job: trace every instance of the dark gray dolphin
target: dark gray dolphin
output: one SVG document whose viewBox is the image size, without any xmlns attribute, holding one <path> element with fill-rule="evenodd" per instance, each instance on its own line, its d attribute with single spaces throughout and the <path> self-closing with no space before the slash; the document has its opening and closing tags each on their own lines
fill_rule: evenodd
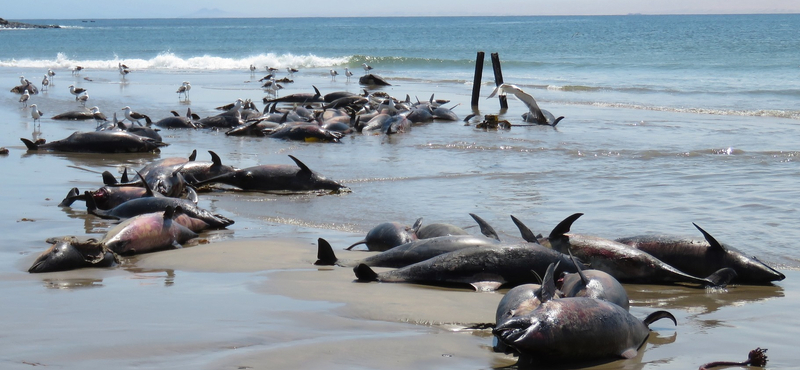
<svg viewBox="0 0 800 370">
<path fill-rule="evenodd" d="M 606 301 L 584 297 L 570 297 L 566 298 L 546 300 L 528 314 L 511 318 L 498 324 L 493 332 L 501 341 L 517 350 L 522 354 L 543 362 L 557 362 L 561 364 L 595 360 L 613 360 L 621 358 L 633 358 L 649 335 L 649 324 L 661 318 L 668 318 L 677 324 L 674 316 L 664 310 L 652 313 L 642 322 L 620 306 Z"/>
<path fill-rule="evenodd" d="M 233 171 L 206 179 L 192 184 L 198 186 L 214 183 L 221 183 L 237 187 L 245 191 L 305 191 L 326 190 L 337 191 L 346 189 L 346 187 L 315 172 L 294 156 L 288 155 L 297 165 L 262 165 L 250 167 Z"/>
<path fill-rule="evenodd" d="M 370 251 L 385 251 L 390 249 L 413 241 L 417 239 L 416 233 L 420 226 L 422 218 L 418 218 L 412 227 L 410 227 L 399 222 L 385 222 L 377 225 L 371 229 L 363 239 L 347 247 L 346 250 L 349 250 L 358 245 L 365 244 Z"/>
<path fill-rule="evenodd" d="M 67 138 L 42 144 L 37 144 L 25 138 L 20 139 L 26 146 L 29 151 L 50 151 L 73 152 L 96 153 L 114 153 L 147 152 L 157 151 L 159 147 L 168 145 L 148 138 L 121 131 L 108 132 L 110 131 L 92 131 L 90 132 L 76 132 L 72 134 Z"/>
<path fill-rule="evenodd" d="M 439 255 L 424 261 L 391 271 L 376 273 L 366 264 L 360 264 L 353 269 L 359 281 L 404 282 L 438 285 L 468 284 L 480 291 L 493 291 L 505 284 L 517 285 L 539 281 L 535 275 L 543 276 L 548 265 L 560 262 L 559 273 L 576 271 L 569 263 L 569 257 L 557 251 L 534 244 L 502 245 L 493 248 L 477 247 L 470 247 Z"/>
<path fill-rule="evenodd" d="M 64 271 L 88 267 L 110 267 L 119 263 L 117 256 L 111 251 L 104 247 L 104 245 L 95 239 L 81 240 L 73 236 L 68 237 L 48 239 L 49 243 L 54 244 L 51 248 L 39 255 L 27 272 L 34 273 Z"/>
<path fill-rule="evenodd" d="M 314 94 L 308 93 L 300 93 L 288 95 L 282 97 L 271 99 L 267 97 L 263 98 L 263 104 L 276 103 L 294 103 L 298 104 L 321 103 L 325 103 L 324 99 L 319 91 L 316 86 L 312 86 L 315 92 Z"/>
<path fill-rule="evenodd" d="M 374 267 L 391 267 L 398 268 L 417 263 L 439 255 L 461 249 L 472 247 L 482 247 L 489 248 L 501 245 L 498 240 L 481 236 L 463 235 L 449 235 L 416 240 L 400 245 L 358 261 L 340 261 L 335 255 L 330 245 L 323 239 L 319 239 L 318 250 L 318 259 L 315 265 L 326 265 L 355 266 L 362 263 Z"/>
<path fill-rule="evenodd" d="M 720 269 L 713 274 L 705 278 L 698 277 L 687 274 L 662 261 L 647 253 L 618 242 L 598 237 L 579 234 L 568 234 L 572 223 L 580 217 L 583 213 L 576 213 L 566 218 L 553 229 L 548 238 L 540 240 L 541 243 L 563 253 L 571 252 L 583 262 L 589 264 L 592 268 L 606 272 L 622 282 L 658 284 L 686 283 L 699 284 L 703 286 L 725 286 L 737 273 L 729 268 Z"/>
<path fill-rule="evenodd" d="M 736 277 L 731 282 L 741 284 L 767 284 L 773 281 L 779 281 L 784 279 L 785 275 L 754 257 L 749 257 L 737 249 L 723 244 L 697 225 L 692 223 L 703 235 L 705 240 L 658 235 L 650 235 L 622 238 L 615 240 L 648 253 L 680 270 L 692 275 L 701 276 L 706 276 L 722 268 L 728 267 L 736 271 Z"/>
<path fill-rule="evenodd" d="M 426 224 L 420 227 L 416 234 L 419 239 L 423 239 L 437 237 L 441 236 L 456 235 L 470 235 L 467 231 L 462 228 L 455 225 L 444 223 L 434 223 L 430 224 Z"/>
</svg>

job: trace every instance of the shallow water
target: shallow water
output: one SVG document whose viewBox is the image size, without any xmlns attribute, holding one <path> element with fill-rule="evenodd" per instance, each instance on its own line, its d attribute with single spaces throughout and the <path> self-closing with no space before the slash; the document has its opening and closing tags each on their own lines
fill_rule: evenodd
<svg viewBox="0 0 800 370">
<path fill-rule="evenodd" d="M 471 226 L 470 212 L 490 222 L 506 241 L 520 239 L 509 215 L 514 214 L 536 232 L 545 234 L 568 214 L 584 212 L 571 231 L 613 238 L 649 233 L 700 236 L 690 223 L 695 222 L 720 240 L 777 266 L 788 279 L 767 287 L 732 287 L 723 293 L 681 287 L 628 286 L 636 315 L 642 317 L 655 309 L 669 309 L 679 320 L 677 329 L 660 321 L 640 358 L 610 363 L 599 368 L 687 368 L 718 360 L 743 361 L 751 348 L 768 348 L 771 368 L 790 368 L 797 357 L 789 343 L 798 320 L 790 314 L 798 302 L 797 271 L 800 261 L 795 242 L 800 236 L 796 221 L 798 205 L 798 121 L 788 118 L 706 114 L 573 103 L 541 102 L 542 107 L 567 117 L 555 129 L 548 127 L 514 127 L 509 131 L 483 131 L 461 122 L 433 122 L 392 137 L 351 135 L 338 144 L 298 143 L 262 138 L 229 138 L 221 132 L 202 130 L 161 131 L 168 145 L 158 154 L 108 155 L 27 153 L 18 137 L 30 138 L 35 130 L 28 111 L 22 109 L 14 93 L 0 95 L 0 120 L 4 127 L 0 145 L 11 149 L 0 161 L 6 179 L 0 186 L 4 206 L 0 208 L 0 289 L 7 298 L 0 305 L 7 315 L 0 338 L 3 368 L 28 368 L 33 364 L 71 368 L 382 368 L 497 368 L 515 363 L 511 357 L 490 353 L 491 337 L 485 333 L 453 332 L 443 323 L 491 322 L 500 294 L 388 284 L 355 284 L 350 269 L 313 269 L 316 239 L 324 236 L 338 250 L 362 238 L 373 225 L 390 220 L 411 224 L 417 219 Z M 140 168 L 153 159 L 186 156 L 196 148 L 199 160 L 209 160 L 207 149 L 217 152 L 226 164 L 243 167 L 259 164 L 291 164 L 290 153 L 321 174 L 346 184 L 353 192 L 335 195 L 284 195 L 232 192 L 202 193 L 200 205 L 237 221 L 230 228 L 202 234 L 203 244 L 128 260 L 123 268 L 34 275 L 25 272 L 36 255 L 47 248 L 44 238 L 62 235 L 101 236 L 112 223 L 86 215 L 81 202 L 67 209 L 56 207 L 70 188 L 96 189 L 102 184 L 98 172 Z M 53 122 L 52 115 L 80 107 L 66 89 L 71 84 L 89 89 L 91 102 L 109 115 L 127 105 L 158 120 L 188 107 L 202 116 L 214 114 L 213 108 L 243 97 L 259 102 L 265 93 L 245 70 L 135 70 L 123 83 L 115 69 L 88 70 L 75 77 L 61 68 L 50 91 L 31 98 L 45 112 L 40 135 L 50 141 L 65 137 L 75 130 L 93 130 L 94 122 Z M 436 83 L 405 78 L 384 90 L 396 96 L 449 98 L 459 116 L 467 116 L 471 87 L 458 82 Z M 280 94 L 310 91 L 313 84 L 324 93 L 341 90 L 360 91 L 357 82 L 331 81 L 325 68 L 308 68 Z M 0 78 L 10 89 L 21 74 L 35 76 L 42 68 L 0 67 Z M 182 80 L 192 81 L 191 101 L 179 102 L 174 91 Z M 505 118 L 518 123 L 525 106 L 513 98 Z M 481 99 L 480 114 L 498 113 L 497 100 Z"/>
</svg>

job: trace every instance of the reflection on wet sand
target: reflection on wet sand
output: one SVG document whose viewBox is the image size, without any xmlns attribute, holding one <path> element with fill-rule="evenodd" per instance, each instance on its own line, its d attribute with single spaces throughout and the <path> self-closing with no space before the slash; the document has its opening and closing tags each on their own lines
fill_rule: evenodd
<svg viewBox="0 0 800 370">
<path fill-rule="evenodd" d="M 96 288 L 103 287 L 103 279 L 83 279 L 79 278 L 69 279 L 57 279 L 44 279 L 42 280 L 44 288 L 53 289 L 64 289 L 68 290 L 73 289 Z"/>
<path fill-rule="evenodd" d="M 659 309 L 677 309 L 689 311 L 698 315 L 713 313 L 726 306 L 739 306 L 784 297 L 784 291 L 782 287 L 777 285 L 755 286 L 745 285 L 730 286 L 724 289 L 700 289 L 675 285 L 664 286 L 658 285 L 625 285 L 632 305 L 652 307 Z"/>
</svg>

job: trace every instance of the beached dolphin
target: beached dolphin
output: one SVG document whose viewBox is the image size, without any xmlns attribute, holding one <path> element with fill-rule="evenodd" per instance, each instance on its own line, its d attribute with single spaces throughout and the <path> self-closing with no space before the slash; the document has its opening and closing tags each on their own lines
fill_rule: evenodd
<svg viewBox="0 0 800 370">
<path fill-rule="evenodd" d="M 93 131 L 89 132 L 76 132 L 64 139 L 54 141 L 42 144 L 37 144 L 25 138 L 20 139 L 26 146 L 29 151 L 50 151 L 73 152 L 96 153 L 114 153 L 147 152 L 157 151 L 159 147 L 168 145 L 161 142 L 157 142 L 151 139 L 121 131 Z"/>
<path fill-rule="evenodd" d="M 197 182 L 194 186 L 216 183 L 220 183 L 233 186 L 245 191 L 300 191 L 331 190 L 335 191 L 346 189 L 345 186 L 324 177 L 313 171 L 302 162 L 293 156 L 288 156 L 295 162 L 295 166 L 287 165 L 260 165 L 237 170 Z"/>
<path fill-rule="evenodd" d="M 416 233 L 421 225 L 421 218 L 418 218 L 412 227 L 399 222 L 385 222 L 377 225 L 368 231 L 365 238 L 347 247 L 346 250 L 349 250 L 358 245 L 365 244 L 370 251 L 385 251 L 390 249 L 413 241 L 417 239 Z"/>
<path fill-rule="evenodd" d="M 263 97 L 263 104 L 276 103 L 293 103 L 300 104 L 321 103 L 325 103 L 324 99 L 319 91 L 316 86 L 312 86 L 315 92 L 314 94 L 308 93 L 299 93 L 288 95 L 282 97 L 271 99 L 267 97 Z"/>
<path fill-rule="evenodd" d="M 523 116 L 525 122 L 535 123 L 541 125 L 547 125 L 555 127 L 564 117 L 562 116 L 556 118 L 553 114 L 548 111 L 540 109 L 534 98 L 516 85 L 503 83 L 497 86 L 487 98 L 491 98 L 499 93 L 502 95 L 512 94 L 524 103 L 530 111 Z"/>
<path fill-rule="evenodd" d="M 615 360 L 621 358 L 633 358 L 649 335 L 649 324 L 661 318 L 671 319 L 677 326 L 677 322 L 673 315 L 665 311 L 657 311 L 652 313 L 642 322 L 620 306 L 606 301 L 584 297 L 555 298 L 555 287 L 546 281 L 551 278 L 546 277 L 539 294 L 542 303 L 525 315 L 517 316 L 498 322 L 492 333 L 503 342 L 521 353 L 520 362 L 526 357 L 537 362 L 562 364 L 593 360 Z"/>
<path fill-rule="evenodd" d="M 559 263 L 558 274 L 575 271 L 569 260 L 569 256 L 548 248 L 534 244 L 523 244 L 519 245 L 502 245 L 490 248 L 480 246 L 470 247 L 447 253 L 395 270 L 377 273 L 364 263 L 353 268 L 358 281 L 403 282 L 438 285 L 468 284 L 478 291 L 493 291 L 506 284 L 515 285 L 538 282 L 537 274 L 542 277 L 549 264 Z"/>
<path fill-rule="evenodd" d="M 755 257 L 749 257 L 737 249 L 720 243 L 712 236 L 697 225 L 692 223 L 703 235 L 705 240 L 658 235 L 648 235 L 616 239 L 617 241 L 648 253 L 680 270 L 692 275 L 705 276 L 719 269 L 727 267 L 732 268 L 737 274 L 732 282 L 740 284 L 767 284 L 773 281 L 779 281 L 784 279 L 785 275 L 762 262 Z"/>
<path fill-rule="evenodd" d="M 71 270 L 76 269 L 90 267 L 110 267 L 119 263 L 117 256 L 111 251 L 104 247 L 104 245 L 95 239 L 81 240 L 73 236 L 48 239 L 48 243 L 53 244 L 51 248 L 39 255 L 32 265 L 27 271 L 31 273 L 39 273 Z"/>
<path fill-rule="evenodd" d="M 570 274 L 565 274 L 562 279 L 560 290 L 564 297 L 585 297 L 604 300 L 618 305 L 628 311 L 630 307 L 629 298 L 626 291 L 619 281 L 606 272 L 594 269 L 583 269 L 577 261 L 573 260 L 573 264 L 576 266 L 577 272 Z"/>
<path fill-rule="evenodd" d="M 153 252 L 167 249 L 180 248 L 182 244 L 199 235 L 173 219 L 182 212 L 180 207 L 167 206 L 164 211 L 144 214 L 127 219 L 107 232 L 101 242 L 107 248 L 121 255 L 129 255 Z"/>
<path fill-rule="evenodd" d="M 603 271 L 611 275 L 621 282 L 655 284 L 690 283 L 705 286 L 725 286 L 737 273 L 729 268 L 723 268 L 704 278 L 691 275 L 683 272 L 647 253 L 618 242 L 598 237 L 579 234 L 569 234 L 571 224 L 583 214 L 577 213 L 566 218 L 551 231 L 550 236 L 536 241 L 564 254 L 571 252 L 583 262 L 588 264 L 594 269 Z M 524 239 L 529 240 L 531 233 L 521 231 Z"/>
</svg>

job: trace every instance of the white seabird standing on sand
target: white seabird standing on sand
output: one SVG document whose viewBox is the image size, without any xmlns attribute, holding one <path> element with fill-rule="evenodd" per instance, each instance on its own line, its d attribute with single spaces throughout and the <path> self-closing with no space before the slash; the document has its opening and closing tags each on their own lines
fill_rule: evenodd
<svg viewBox="0 0 800 370">
<path fill-rule="evenodd" d="M 31 109 L 31 115 L 34 120 L 34 124 L 35 123 L 43 116 L 43 112 L 39 110 L 36 104 L 31 104 L 29 108 Z"/>
<path fill-rule="evenodd" d="M 335 79 L 338 74 L 338 72 L 332 69 L 330 71 L 331 78 L 334 82 L 335 80 Z"/>
<path fill-rule="evenodd" d="M 84 92 L 84 93 L 77 97 L 77 99 L 84 107 L 89 97 L 87 92 Z"/>
<path fill-rule="evenodd" d="M 553 114 L 548 111 L 540 109 L 534 98 L 516 85 L 504 83 L 496 87 L 488 97 L 491 98 L 500 93 L 500 95 L 506 95 L 510 93 L 523 102 L 529 108 L 529 113 L 524 114 L 523 117 L 526 122 L 535 123 L 541 125 L 547 125 L 555 127 L 564 117 L 562 116 L 556 118 Z"/>
<path fill-rule="evenodd" d="M 176 93 L 178 93 L 180 99 L 180 95 L 183 94 L 186 99 L 188 99 L 188 94 L 191 87 L 190 83 L 187 81 L 183 81 L 182 85 L 176 90 Z"/>
<path fill-rule="evenodd" d="M 50 81 L 47 74 L 45 74 L 42 81 L 42 85 L 41 88 L 42 92 L 47 91 L 48 88 L 50 84 Z"/>
<path fill-rule="evenodd" d="M 78 74 L 80 74 L 80 70 L 81 72 L 84 68 L 81 66 L 76 66 L 72 69 L 72 73 L 73 75 Z"/>
<path fill-rule="evenodd" d="M 131 72 L 129 68 L 127 66 L 120 63 L 118 63 L 119 72 L 123 79 L 125 79 L 126 75 L 130 73 Z"/>
<path fill-rule="evenodd" d="M 86 90 L 86 89 L 81 88 L 77 88 L 73 85 L 70 85 L 69 88 L 70 93 L 76 96 L 76 101 L 78 100 L 78 96 L 87 91 Z"/>
<path fill-rule="evenodd" d="M 293 77 L 293 75 L 295 72 L 299 72 L 299 70 L 295 68 L 287 67 L 287 71 L 290 76 Z"/>
<path fill-rule="evenodd" d="M 348 82 L 353 75 L 353 74 L 346 66 L 345 69 L 345 74 L 347 78 Z"/>
</svg>

